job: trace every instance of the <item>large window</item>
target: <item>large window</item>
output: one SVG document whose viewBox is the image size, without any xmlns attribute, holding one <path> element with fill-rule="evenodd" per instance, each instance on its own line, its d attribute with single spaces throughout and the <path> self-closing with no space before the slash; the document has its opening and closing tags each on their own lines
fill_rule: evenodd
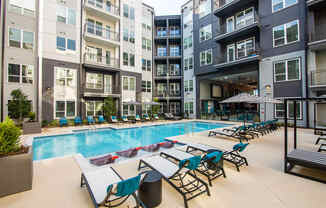
<svg viewBox="0 0 326 208">
<path fill-rule="evenodd" d="M 294 59 L 279 61 L 274 63 L 274 78 L 275 82 L 287 81 L 300 80 L 301 78 L 300 62 L 300 58 L 296 58 Z"/>
<path fill-rule="evenodd" d="M 292 43 L 298 41 L 299 41 L 299 22 L 300 21 L 296 20 L 286 24 L 274 27 L 273 30 L 273 46 L 276 47 L 281 46 Z"/>
<path fill-rule="evenodd" d="M 10 0 L 9 3 L 9 11 L 24 15 L 29 16 L 34 16 L 35 14 L 35 0 Z"/>
<path fill-rule="evenodd" d="M 212 38 L 212 26 L 211 24 L 206 26 L 205 26 L 201 28 L 200 29 L 199 34 L 200 32 L 199 36 L 200 34 L 200 42 L 202 42 L 208 40 Z"/>
<path fill-rule="evenodd" d="M 211 13 L 211 0 L 201 0 L 199 3 L 199 18 L 201 18 Z"/>
<path fill-rule="evenodd" d="M 103 74 L 91 73 L 86 73 L 86 88 L 89 89 L 103 89 Z"/>
<path fill-rule="evenodd" d="M 58 35 L 56 43 L 57 47 L 58 50 L 63 51 L 72 51 L 72 52 L 76 51 L 76 41 L 74 40 L 62 37 L 59 37 Z"/>
<path fill-rule="evenodd" d="M 193 102 L 185 102 L 185 107 L 184 105 L 185 113 L 187 113 L 189 116 L 189 114 L 193 114 L 194 113 L 193 108 Z"/>
<path fill-rule="evenodd" d="M 9 46 L 14 47 L 28 49 L 33 50 L 34 44 L 34 33 L 32 32 L 22 30 L 14 28 L 9 28 Z"/>
<path fill-rule="evenodd" d="M 297 0 L 272 0 L 272 8 L 273 12 L 276 12 L 283 9 L 293 5 L 297 3 Z"/>
<path fill-rule="evenodd" d="M 85 116 L 96 116 L 103 115 L 103 102 L 101 101 L 86 101 L 86 110 L 87 110 L 86 114 L 88 114 Z"/>
<path fill-rule="evenodd" d="M 123 64 L 124 66 L 128 66 L 135 67 L 135 54 L 129 53 L 131 54 L 129 54 L 125 52 L 123 54 Z"/>
<path fill-rule="evenodd" d="M 67 24 L 76 25 L 76 10 L 71 8 L 68 8 L 64 6 L 58 5 L 57 8 L 57 22 L 61 22 Z"/>
<path fill-rule="evenodd" d="M 212 49 L 208 49 L 208 50 L 200 52 L 200 66 L 202 66 L 212 64 Z"/>
<path fill-rule="evenodd" d="M 123 86 L 123 90 L 130 91 L 135 91 L 136 89 L 136 78 L 134 77 L 129 77 L 123 76 L 125 77 L 122 77 Z"/>
<path fill-rule="evenodd" d="M 250 8 L 249 8 L 236 14 L 236 29 L 240 29 L 244 27 L 254 23 L 254 8 L 252 7 Z"/>
<path fill-rule="evenodd" d="M 180 76 L 181 74 L 180 68 L 180 64 L 170 64 L 170 73 L 168 73 L 172 76 Z"/>
<path fill-rule="evenodd" d="M 278 118 L 284 118 L 285 114 L 284 104 L 275 104 L 275 117 Z M 293 119 L 294 117 L 294 104 L 293 102 L 289 102 L 288 105 L 288 118 Z M 301 102 L 297 102 L 297 119 L 302 119 L 302 104 Z"/>
<path fill-rule="evenodd" d="M 76 70 L 72 69 L 60 68 L 57 67 L 55 70 L 55 74 L 56 84 L 58 86 L 71 87 L 75 87 L 76 85 Z"/>
<path fill-rule="evenodd" d="M 184 82 L 184 90 L 186 93 L 189 92 L 193 92 L 193 80 L 187 80 L 185 81 Z"/>
<path fill-rule="evenodd" d="M 184 49 L 191 48 L 192 48 L 193 43 L 192 45 L 193 38 L 192 40 L 192 35 L 191 35 L 188 37 L 184 38 L 184 42 L 183 46 L 184 44 Z"/>
<path fill-rule="evenodd" d="M 160 56 L 167 56 L 167 49 L 164 47 L 160 47 L 160 45 L 157 49 L 157 55 Z"/>
<path fill-rule="evenodd" d="M 33 82 L 33 76 L 34 66 L 32 65 L 26 65 L 12 64 L 8 64 L 8 82 L 17 83 L 23 83 L 32 84 Z"/>
<path fill-rule="evenodd" d="M 151 71 L 152 63 L 151 65 L 151 60 L 142 59 L 142 70 L 145 71 Z"/>
<path fill-rule="evenodd" d="M 254 37 L 246 40 L 238 42 L 237 45 L 237 55 L 238 59 L 240 59 L 248 56 L 256 54 L 255 53 Z"/>
<path fill-rule="evenodd" d="M 184 69 L 185 71 L 190 70 L 194 69 L 193 68 L 193 57 L 191 56 L 192 57 L 184 58 Z"/>
<path fill-rule="evenodd" d="M 123 105 L 123 115 L 128 116 L 135 116 L 136 112 L 135 111 L 135 105 Z"/>
<path fill-rule="evenodd" d="M 126 4 L 123 4 L 123 16 L 132 20 L 136 19 L 135 18 L 135 9 L 132 7 Z"/>
<path fill-rule="evenodd" d="M 65 101 L 57 100 L 55 103 L 55 117 L 58 118 L 65 117 L 70 118 L 74 118 L 76 115 L 76 102 L 73 100 L 69 101 Z"/>
<path fill-rule="evenodd" d="M 157 67 L 157 76 L 166 76 L 167 74 L 167 65 L 163 64 L 158 64 Z"/>
<path fill-rule="evenodd" d="M 152 85 L 151 81 L 144 81 L 143 79 L 142 84 L 142 92 L 151 92 L 152 86 Z"/>
<path fill-rule="evenodd" d="M 170 46 L 170 56 L 180 56 L 181 54 L 180 55 L 180 50 L 179 46 Z"/>
</svg>

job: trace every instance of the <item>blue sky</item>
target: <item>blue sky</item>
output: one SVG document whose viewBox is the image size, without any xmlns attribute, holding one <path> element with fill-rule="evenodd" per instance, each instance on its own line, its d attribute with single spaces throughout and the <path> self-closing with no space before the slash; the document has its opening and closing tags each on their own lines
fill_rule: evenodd
<svg viewBox="0 0 326 208">
<path fill-rule="evenodd" d="M 181 5 L 188 1 L 186 0 L 143 0 L 143 2 L 153 7 L 154 7 L 156 16 L 157 15 L 171 15 L 180 14 L 181 10 Z"/>
</svg>

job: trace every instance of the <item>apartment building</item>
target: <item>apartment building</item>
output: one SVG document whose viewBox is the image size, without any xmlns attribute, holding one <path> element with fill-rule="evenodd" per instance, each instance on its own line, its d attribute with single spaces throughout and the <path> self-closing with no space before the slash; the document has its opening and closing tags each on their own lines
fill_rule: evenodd
<svg viewBox="0 0 326 208">
<path fill-rule="evenodd" d="M 154 39 L 154 70 L 153 74 L 154 78 L 154 92 L 153 96 L 159 100 L 161 113 L 172 113 L 179 116 L 183 111 L 183 80 L 182 61 L 182 42 L 181 15 L 172 15 L 170 16 L 155 16 L 154 21 L 154 28 L 155 32 Z"/>
<path fill-rule="evenodd" d="M 2 111 L 2 103 L 3 83 L 2 78 L 4 70 L 3 67 L 3 60 L 2 55 L 4 50 L 3 45 L 3 40 L 4 34 L 2 33 L 0 33 L 0 110 L 0 120 L 2 120 L 2 117 L 3 115 L 1 111 Z M 0 4 L 0 27 L 3 32 L 5 30 L 3 26 L 4 10 L 4 1 L 1 1 Z"/>
<path fill-rule="evenodd" d="M 326 93 L 326 33 L 326 12 L 325 14 L 326 0 L 308 0 L 307 3 L 308 14 L 307 15 L 307 31 L 308 35 L 307 50 L 308 87 L 309 97 L 315 97 L 324 96 Z M 314 122 L 316 119 L 316 125 L 319 126 L 325 125 L 324 119 L 326 115 L 326 104 L 322 103 L 318 103 L 316 106 L 312 105 L 309 106 L 310 126 L 314 126 Z"/>
<path fill-rule="evenodd" d="M 183 89 L 184 93 L 183 99 L 184 107 L 184 113 L 186 117 L 192 118 L 196 118 L 196 78 L 194 72 L 194 46 L 193 42 L 194 34 L 193 35 L 194 27 L 194 12 L 193 1 L 189 1 L 183 5 L 181 9 L 182 20 L 183 40 L 183 69 L 184 85 Z"/>
<path fill-rule="evenodd" d="M 142 55 L 141 59 L 142 77 L 142 84 L 141 82 L 142 90 L 142 114 L 146 114 L 150 111 L 152 106 L 150 105 L 153 99 L 152 95 L 153 91 L 153 38 L 154 32 L 153 28 L 154 22 L 154 8 L 148 5 L 143 4 L 142 13 Z"/>
<path fill-rule="evenodd" d="M 2 119 L 8 115 L 8 110 L 7 106 L 11 99 L 11 92 L 16 89 L 19 89 L 27 95 L 32 105 L 32 110 L 38 113 L 37 103 L 38 105 L 38 96 L 37 92 L 38 86 L 38 51 L 38 1 L 32 0 L 6 0 L 1 2 L 1 7 L 4 14 L 1 13 L 1 18 L 3 26 L 1 28 L 3 38 L 1 39 L 2 43 L 2 49 L 1 47 L 3 57 L 1 61 L 2 87 Z"/>
</svg>

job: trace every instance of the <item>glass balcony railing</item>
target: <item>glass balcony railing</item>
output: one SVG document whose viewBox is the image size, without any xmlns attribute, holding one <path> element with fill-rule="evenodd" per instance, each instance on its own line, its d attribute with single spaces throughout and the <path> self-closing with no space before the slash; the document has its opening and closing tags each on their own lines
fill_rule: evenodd
<svg viewBox="0 0 326 208">
<path fill-rule="evenodd" d="M 120 40 L 120 34 L 118 32 L 112 31 L 108 29 L 102 27 L 96 26 L 93 24 L 85 24 L 85 32 L 89 35 L 93 35 L 98 37 L 102 39 L 119 42 Z"/>
<path fill-rule="evenodd" d="M 326 69 L 317 69 L 319 70 L 312 71 L 311 74 L 311 82 L 310 86 L 313 87 L 326 87 Z"/>
<path fill-rule="evenodd" d="M 107 66 L 115 68 L 120 68 L 120 60 L 115 58 L 111 58 L 109 57 L 103 56 L 96 54 L 89 53 L 85 53 L 84 56 L 84 62 L 87 63 L 99 65 L 103 66 Z"/>
<path fill-rule="evenodd" d="M 258 47 L 256 45 L 256 48 L 246 48 L 242 50 L 243 49 L 238 49 L 237 54 L 236 56 L 234 51 L 231 52 L 230 50 L 228 54 L 223 54 L 215 58 L 217 64 L 221 64 L 232 63 L 258 56 L 260 55 L 260 51 Z"/>
<path fill-rule="evenodd" d="M 106 3 L 106 4 L 102 1 L 90 0 L 86 0 L 85 3 L 86 5 L 101 11 L 105 13 L 112 14 L 118 16 L 120 16 L 120 8 L 116 6 L 111 4 L 109 1 L 105 1 Z"/>
</svg>

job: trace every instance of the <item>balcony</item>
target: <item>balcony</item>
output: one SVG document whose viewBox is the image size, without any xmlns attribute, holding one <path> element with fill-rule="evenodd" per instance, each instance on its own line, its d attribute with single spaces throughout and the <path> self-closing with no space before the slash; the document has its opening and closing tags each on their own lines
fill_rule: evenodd
<svg viewBox="0 0 326 208">
<path fill-rule="evenodd" d="M 219 17 L 225 16 L 229 16 L 231 14 L 235 13 L 237 10 L 245 8 L 250 4 L 254 2 L 258 2 L 258 0 L 215 0 L 214 5 L 214 14 Z"/>
<path fill-rule="evenodd" d="M 93 25 L 89 24 L 85 24 L 84 27 L 84 39 L 87 41 L 93 42 L 98 44 L 100 45 L 104 45 L 110 47 L 119 47 L 120 45 L 120 34 L 117 32 L 106 29 L 107 28 L 96 27 Z"/>
<path fill-rule="evenodd" d="M 109 21 L 119 21 L 120 19 L 120 8 L 114 5 L 112 5 L 108 2 L 107 4 L 100 3 L 99 1 L 91 0 L 85 0 L 84 5 L 84 9 L 85 7 L 86 11 L 93 15 L 98 15 L 98 16 L 106 19 Z"/>
<path fill-rule="evenodd" d="M 166 58 L 173 59 L 177 59 L 181 58 L 181 52 L 172 52 L 168 53 L 167 51 L 157 51 L 157 52 L 154 57 L 156 59 L 168 59 Z"/>
<path fill-rule="evenodd" d="M 182 78 L 181 73 L 181 72 L 176 73 L 172 73 L 162 72 L 164 73 L 159 73 L 155 74 L 154 78 L 157 80 L 175 79 L 180 79 Z"/>
<path fill-rule="evenodd" d="M 85 97 L 96 97 L 100 98 L 113 97 L 121 97 L 121 90 L 119 86 L 114 86 L 116 87 L 110 86 L 105 88 L 107 89 L 102 90 L 104 89 L 97 90 L 89 89 L 86 87 L 87 83 L 85 86 L 85 89 L 83 95 Z"/>
<path fill-rule="evenodd" d="M 310 33 L 309 36 L 309 40 L 308 45 L 309 49 L 313 51 L 317 51 L 326 50 L 326 33 L 325 31 L 326 25 L 315 25 L 315 31 Z"/>
<path fill-rule="evenodd" d="M 217 35 L 214 39 L 218 42 L 229 42 L 233 40 L 238 38 L 243 37 L 257 33 L 259 30 L 259 17 L 256 13 L 250 18 L 245 19 L 242 21 L 237 22 L 233 25 L 227 24 L 226 23 L 221 25 L 219 29 L 217 31 Z"/>
<path fill-rule="evenodd" d="M 181 97 L 181 91 L 179 90 L 170 90 L 170 92 L 169 92 L 166 90 L 155 90 L 153 94 L 154 97 L 161 99 L 180 99 Z"/>
<path fill-rule="evenodd" d="M 322 72 L 320 68 L 319 70 L 313 71 L 311 73 L 310 82 L 310 88 L 312 88 L 314 90 L 319 90 L 317 89 L 325 90 L 326 88 L 326 69 L 322 69 L 324 70 Z"/>
<path fill-rule="evenodd" d="M 324 6 L 326 2 L 326 0 L 306 0 L 307 6 L 311 8 L 311 7 L 316 8 L 317 8 L 321 5 L 322 5 Z"/>
<path fill-rule="evenodd" d="M 242 65 L 244 66 L 253 63 L 258 63 L 260 59 L 260 50 L 256 48 L 257 49 L 248 49 L 245 51 L 244 51 L 242 56 L 241 57 L 237 56 L 233 58 L 231 58 L 226 54 L 224 54 L 218 57 L 216 57 L 216 62 L 217 64 L 215 65 L 216 69 L 225 69 L 225 68 L 237 66 L 238 67 Z"/>
<path fill-rule="evenodd" d="M 84 64 L 93 65 L 100 67 L 107 67 L 117 69 L 121 68 L 120 67 L 120 60 L 115 58 L 111 58 L 104 56 L 96 55 L 98 54 L 85 53 L 84 56 Z"/>
</svg>

